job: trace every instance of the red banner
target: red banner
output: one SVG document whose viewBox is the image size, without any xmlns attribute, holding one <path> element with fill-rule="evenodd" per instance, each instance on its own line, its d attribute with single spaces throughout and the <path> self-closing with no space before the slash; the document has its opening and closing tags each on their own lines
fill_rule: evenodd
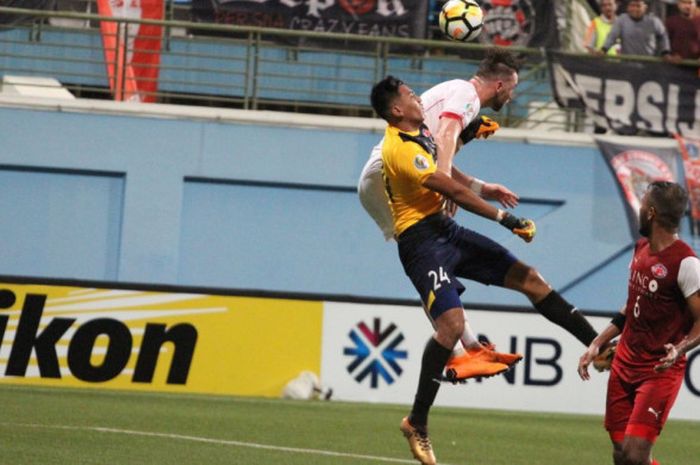
<svg viewBox="0 0 700 465">
<path fill-rule="evenodd" d="M 689 194 L 691 206 L 691 215 L 695 223 L 700 222 L 700 139 L 689 138 L 674 134 L 674 136 L 678 142 L 684 165 L 687 189 Z"/>
<path fill-rule="evenodd" d="M 116 100 L 154 102 L 157 90 L 162 36 L 162 26 L 154 25 L 102 21 L 100 26 L 102 34 L 105 59 L 110 88 Z M 101 16 L 135 19 L 164 19 L 164 7 L 163 0 L 97 0 L 98 11 Z"/>
</svg>

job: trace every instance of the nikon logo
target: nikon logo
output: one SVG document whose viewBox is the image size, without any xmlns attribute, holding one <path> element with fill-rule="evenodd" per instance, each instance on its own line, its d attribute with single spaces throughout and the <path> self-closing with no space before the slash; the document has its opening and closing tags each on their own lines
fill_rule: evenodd
<svg viewBox="0 0 700 465">
<path fill-rule="evenodd" d="M 118 376 L 126 367 L 132 352 L 133 338 L 129 329 L 123 322 L 109 318 L 97 318 L 78 325 L 70 340 L 67 353 L 68 369 L 75 378 L 88 382 L 106 382 Z M 59 363 L 56 348 L 57 343 L 75 323 L 76 318 L 53 317 L 40 331 L 40 324 L 47 295 L 27 294 L 21 312 L 4 375 L 25 377 L 32 350 L 35 354 L 41 378 L 61 378 Z M 183 323 L 168 327 L 164 324 L 146 323 L 132 378 L 133 383 L 148 383 L 152 381 L 161 347 L 165 342 L 171 342 L 175 347 L 167 378 L 167 384 L 186 384 L 197 338 L 197 331 L 191 324 Z M 91 360 L 96 341 L 100 336 L 109 338 L 102 363 L 95 365 Z M 12 291 L 0 289 L 0 309 L 10 309 L 17 299 Z M 9 316 L 0 314 L 0 344 L 4 343 Z"/>
</svg>

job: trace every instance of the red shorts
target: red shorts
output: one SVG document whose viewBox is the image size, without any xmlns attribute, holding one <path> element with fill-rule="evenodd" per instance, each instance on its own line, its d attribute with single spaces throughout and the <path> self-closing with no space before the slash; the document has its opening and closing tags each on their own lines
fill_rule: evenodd
<svg viewBox="0 0 700 465">
<path fill-rule="evenodd" d="M 609 432 L 614 441 L 619 442 L 626 435 L 641 437 L 653 443 L 662 430 L 678 394 L 683 381 L 684 370 L 677 370 L 660 373 L 653 373 L 648 377 L 640 381 L 632 383 L 624 381 L 616 370 L 612 370 L 609 377 L 607 395 L 605 422 L 605 427 Z"/>
</svg>

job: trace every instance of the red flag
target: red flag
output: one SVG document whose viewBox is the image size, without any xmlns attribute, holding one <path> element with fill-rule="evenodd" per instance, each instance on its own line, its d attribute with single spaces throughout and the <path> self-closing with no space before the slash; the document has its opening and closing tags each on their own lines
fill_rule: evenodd
<svg viewBox="0 0 700 465">
<path fill-rule="evenodd" d="M 162 26 L 127 23 L 120 23 L 108 21 L 102 21 L 100 26 L 102 34 L 105 59 L 110 86 L 116 100 L 154 102 L 157 90 L 162 34 Z M 98 0 L 98 12 L 102 16 L 150 19 L 163 19 L 164 11 L 163 0 Z"/>
<path fill-rule="evenodd" d="M 163 26 L 141 24 L 134 42 L 134 52 L 131 62 L 142 101 L 147 102 L 152 102 L 156 100 L 155 94 L 158 88 L 158 80 L 161 48 L 163 33 Z M 141 19 L 163 20 L 164 16 L 164 0 L 140 0 L 141 8 Z"/>
</svg>

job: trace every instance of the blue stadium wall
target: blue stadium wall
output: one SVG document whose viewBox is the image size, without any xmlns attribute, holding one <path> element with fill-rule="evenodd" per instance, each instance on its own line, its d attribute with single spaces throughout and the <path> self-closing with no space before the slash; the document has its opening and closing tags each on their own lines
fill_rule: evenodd
<svg viewBox="0 0 700 465">
<path fill-rule="evenodd" d="M 379 121 L 222 110 L 192 110 L 190 115 L 163 105 L 148 107 L 165 115 L 147 115 L 134 105 L 91 102 L 47 106 L 0 107 L 0 213 L 0 275 L 179 285 L 378 298 L 414 299 L 418 298 L 403 272 L 393 243 L 386 243 L 359 204 L 354 186 L 372 147 L 382 135 Z M 517 213 L 537 219 L 538 237 L 527 245 L 496 224 L 462 212 L 457 220 L 504 243 L 520 258 L 537 267 L 549 282 L 583 310 L 614 311 L 622 305 L 626 290 L 626 273 L 632 242 L 619 191 L 598 150 L 592 145 L 570 145 L 564 142 L 532 143 L 503 131 L 501 137 L 471 144 L 458 155 L 457 164 L 467 172 L 508 185 L 523 198 Z M 509 291 L 468 282 L 463 301 L 473 304 L 526 306 L 525 298 Z"/>
</svg>

